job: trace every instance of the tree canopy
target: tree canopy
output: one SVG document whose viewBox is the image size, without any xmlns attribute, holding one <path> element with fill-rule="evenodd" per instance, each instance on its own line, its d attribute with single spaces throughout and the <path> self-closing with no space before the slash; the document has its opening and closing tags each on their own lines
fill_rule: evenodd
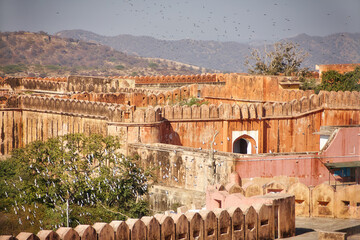
<svg viewBox="0 0 360 240">
<path fill-rule="evenodd" d="M 292 42 L 276 42 L 270 51 L 266 49 L 263 52 L 258 49 L 252 49 L 251 55 L 246 58 L 245 64 L 248 68 L 248 72 L 251 74 L 270 75 L 277 75 L 281 74 L 289 76 L 295 73 L 302 73 L 308 70 L 305 68 L 300 68 L 301 64 L 308 55 L 304 50 L 298 49 L 299 45 Z"/>
<path fill-rule="evenodd" d="M 322 79 L 321 83 L 318 87 L 318 90 L 335 91 L 360 91 L 360 83 L 359 85 L 360 77 L 360 67 L 356 67 L 354 71 L 348 72 L 344 74 L 342 74 L 338 72 L 333 70 L 327 71 L 322 74 Z"/>
<path fill-rule="evenodd" d="M 144 171 L 137 162 L 137 158 L 126 157 L 119 153 L 119 139 L 111 136 L 105 137 L 96 134 L 88 136 L 81 134 L 70 134 L 63 136 L 49 139 L 45 142 L 39 141 L 32 142 L 23 148 L 14 150 L 10 158 L 0 162 L 0 210 L 2 214 L 0 218 L 0 225 L 9 227 L 1 230 L 1 234 L 12 234 L 18 230 L 13 226 L 19 225 L 22 231 L 36 232 L 40 229 L 52 229 L 62 226 L 67 226 L 67 208 L 69 211 L 69 226 L 73 227 L 79 224 L 92 224 L 97 221 L 110 221 L 116 219 L 124 219 L 128 217 L 139 217 L 148 214 L 148 202 L 143 198 L 148 192 L 147 183 L 151 172 Z"/>
</svg>

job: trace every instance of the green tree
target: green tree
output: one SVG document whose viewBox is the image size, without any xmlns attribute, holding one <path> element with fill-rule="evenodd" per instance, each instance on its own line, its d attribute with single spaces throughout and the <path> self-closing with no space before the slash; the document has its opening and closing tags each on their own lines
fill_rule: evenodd
<svg viewBox="0 0 360 240">
<path fill-rule="evenodd" d="M 304 68 L 302 70 L 300 67 L 302 63 L 308 54 L 304 51 L 298 48 L 299 45 L 292 42 L 278 42 L 273 45 L 273 49 L 269 52 L 266 48 L 263 53 L 258 49 L 254 49 L 251 51 L 251 55 L 246 58 L 245 64 L 248 68 L 248 72 L 251 74 L 272 75 L 276 75 L 283 74 L 289 76 L 295 73 L 302 72 L 308 70 Z"/>
<path fill-rule="evenodd" d="M 321 83 L 318 87 L 318 90 L 335 91 L 360 91 L 360 83 L 359 85 L 360 77 L 360 67 L 356 67 L 354 71 L 348 72 L 344 74 L 340 74 L 339 72 L 333 70 L 327 71 L 322 74 L 322 79 Z"/>
<path fill-rule="evenodd" d="M 119 70 L 123 70 L 126 68 L 122 65 L 117 65 L 116 64 L 115 69 Z"/>
<path fill-rule="evenodd" d="M 156 69 L 158 68 L 158 64 L 157 64 L 153 62 L 149 62 L 148 65 L 149 68 Z"/>
<path fill-rule="evenodd" d="M 0 211 L 8 216 L 9 221 L 15 217 L 18 224 L 23 224 L 22 231 L 28 230 L 35 232 L 41 229 L 51 229 L 68 225 L 73 227 L 79 224 L 92 224 L 97 221 L 110 221 L 116 219 L 124 219 L 128 217 L 140 217 L 149 213 L 147 202 L 144 198 L 148 191 L 147 183 L 151 173 L 143 170 L 138 164 L 138 159 L 126 157 L 119 153 L 119 139 L 111 136 L 105 137 L 96 134 L 88 136 L 81 134 L 70 134 L 63 136 L 49 139 L 45 142 L 39 141 L 32 142 L 23 148 L 15 150 L 10 158 L 0 163 Z M 14 232 L 1 232 L 1 234 L 10 234 Z"/>
</svg>

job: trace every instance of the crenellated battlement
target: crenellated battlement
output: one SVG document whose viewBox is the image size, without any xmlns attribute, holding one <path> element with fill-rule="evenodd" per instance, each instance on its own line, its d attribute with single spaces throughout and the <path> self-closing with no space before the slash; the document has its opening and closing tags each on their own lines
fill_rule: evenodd
<svg viewBox="0 0 360 240">
<path fill-rule="evenodd" d="M 182 83 L 186 83 L 190 84 L 195 83 L 203 83 L 220 82 L 220 79 L 218 79 L 217 74 L 200 74 L 198 75 L 176 75 L 154 76 L 134 76 L 136 77 L 130 76 L 119 77 L 117 78 L 130 79 L 134 79 L 136 84 L 167 84 Z M 116 78 L 118 77 L 114 77 L 112 78 Z"/>
<path fill-rule="evenodd" d="M 270 76 L 247 76 L 239 74 L 214 74 L 208 76 L 226 84 L 219 85 L 212 84 L 192 84 L 168 90 L 155 90 L 135 88 L 135 81 L 130 79 L 72 76 L 67 81 L 50 79 L 16 78 L 3 79 L 3 83 L 8 85 L 2 88 L 1 106 L 2 114 L 4 120 L 1 124 L 3 130 L 1 151 L 2 155 L 10 153 L 12 149 L 36 140 L 43 140 L 49 137 L 78 132 L 124 135 L 125 143 L 164 143 L 201 148 L 210 148 L 202 144 L 215 131 L 219 132 L 215 150 L 233 152 L 233 144 L 230 140 L 233 135 L 249 132 L 259 134 L 263 131 L 269 131 L 259 138 L 259 152 L 311 151 L 318 148 L 318 140 L 310 134 L 319 130 L 319 126 L 359 124 L 360 97 L 359 92 L 321 92 L 317 95 L 312 91 L 293 90 L 282 88 L 281 81 L 288 81 L 288 77 Z M 203 99 L 208 104 L 188 106 L 184 101 L 192 97 Z M 18 91 L 23 92 L 27 89 L 35 89 L 34 93 L 19 95 Z M 290 136 L 286 131 L 289 122 L 293 127 Z M 310 127 L 305 129 L 304 120 Z M 55 97 L 37 96 L 41 94 Z M 296 144 L 300 141 L 306 144 Z M 279 142 L 274 138 L 280 138 Z"/>
<path fill-rule="evenodd" d="M 66 78 L 39 78 L 22 78 L 21 83 L 24 89 L 35 90 L 41 90 L 59 92 L 66 92 L 67 82 Z"/>
<path fill-rule="evenodd" d="M 46 239 L 57 240 L 55 239 L 70 240 L 78 239 L 87 240 L 101 240 L 128 239 L 137 240 L 154 239 L 158 240 L 165 239 L 211 239 L 215 240 L 220 239 L 274 239 L 275 234 L 274 215 L 274 211 L 280 208 L 286 217 L 277 224 L 276 233 L 281 237 L 295 236 L 295 230 L 294 197 L 286 194 L 275 194 L 275 195 L 257 199 L 256 204 L 242 204 L 238 207 L 222 208 L 211 210 L 186 211 L 186 207 L 178 208 L 178 213 L 170 213 L 170 210 L 165 214 L 157 214 L 153 216 L 145 216 L 140 219 L 133 219 L 129 218 L 125 221 L 113 221 L 109 223 L 99 222 L 89 225 L 79 225 L 73 229 L 68 227 L 60 227 L 56 231 L 48 230 L 41 230 L 36 235 L 32 233 L 24 232 L 19 233 L 16 237 L 10 235 L 6 236 L 0 236 L 1 240 L 41 240 Z M 265 225 L 261 223 L 265 221 L 269 223 Z M 62 226 L 62 222 L 56 223 Z"/>
<path fill-rule="evenodd" d="M 23 95 L 25 96 L 20 96 L 16 99 L 18 107 L 24 110 L 37 111 L 41 111 L 49 113 L 68 114 L 80 116 L 92 117 L 96 117 L 103 118 L 109 121 L 118 122 L 127 121 L 125 112 L 131 111 L 131 107 L 119 104 L 114 104 L 99 102 L 86 101 L 82 100 L 70 99 L 65 99 L 49 97 L 33 96 Z"/>
<path fill-rule="evenodd" d="M 358 109 L 360 106 L 360 92 L 328 92 L 322 91 L 318 95 L 313 94 L 308 97 L 304 96 L 299 100 L 295 99 L 289 102 L 282 103 L 278 102 L 273 103 L 269 102 L 264 103 L 236 104 L 228 104 L 228 103 L 217 105 L 212 104 L 208 105 L 204 104 L 200 106 L 195 105 L 191 106 L 184 105 L 149 106 L 145 108 L 137 108 L 122 104 L 111 103 L 73 99 L 67 99 L 26 95 L 9 98 L 7 106 L 12 108 L 17 107 L 25 110 L 40 111 L 67 114 L 77 114 L 81 115 L 102 117 L 112 122 L 152 123 L 164 120 L 172 121 L 185 120 L 203 120 L 242 119 L 246 120 L 279 117 L 294 117 L 324 108 L 343 108 Z M 149 98 L 158 98 L 160 95 L 149 94 Z M 187 87 L 182 90 L 188 90 Z M 181 90 L 179 94 L 181 97 Z"/>
<path fill-rule="evenodd" d="M 37 77 L 24 77 L 23 80 L 29 80 L 44 81 L 48 81 L 63 82 L 67 82 L 67 78 L 65 77 L 47 77 L 43 78 Z"/>
</svg>

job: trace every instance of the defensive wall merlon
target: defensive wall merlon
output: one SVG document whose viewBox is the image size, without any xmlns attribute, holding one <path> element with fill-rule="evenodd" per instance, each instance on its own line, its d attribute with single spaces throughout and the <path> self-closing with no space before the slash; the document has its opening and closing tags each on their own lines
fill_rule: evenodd
<svg viewBox="0 0 360 240">
<path fill-rule="evenodd" d="M 237 74 L 233 73 L 231 74 L 213 74 L 191 75 L 151 76 L 133 77 L 129 76 L 119 77 L 100 77 L 78 76 L 70 76 L 66 78 L 43 78 L 21 77 L 8 77 L 0 80 L 0 86 L 7 84 L 13 88 L 23 86 L 23 88 L 30 90 L 32 89 L 58 91 L 65 90 L 69 92 L 93 91 L 98 92 L 118 92 L 119 88 L 124 86 L 128 88 L 131 84 L 134 88 L 136 84 L 143 84 L 147 85 L 156 84 L 168 84 L 168 85 L 180 83 L 187 84 L 225 83 L 229 83 L 233 84 L 233 80 L 242 80 L 248 82 L 250 86 L 255 84 L 257 88 L 262 88 L 263 83 L 258 83 L 261 79 L 265 79 L 277 85 L 282 82 L 292 80 L 288 77 L 278 76 L 257 76 L 255 79 L 254 76 L 247 76 L 243 74 Z"/>
<path fill-rule="evenodd" d="M 5 108 L 64 114 L 69 114 L 89 116 L 96 116 L 104 118 L 112 122 L 145 123 L 153 123 L 165 120 L 208 120 L 255 119 L 279 117 L 295 117 L 318 110 L 326 108 L 335 109 L 351 109 L 360 110 L 360 92 L 320 92 L 318 95 L 314 94 L 309 97 L 303 97 L 299 100 L 295 99 L 289 102 L 283 103 L 268 103 L 262 104 L 258 103 L 248 104 L 221 104 L 217 106 L 213 104 L 208 105 L 204 104 L 200 106 L 195 105 L 191 106 L 169 105 L 163 106 L 148 107 L 143 109 L 121 104 L 115 104 L 100 102 L 95 102 L 80 100 L 24 95 L 9 97 L 5 105 Z"/>
<path fill-rule="evenodd" d="M 239 207 L 234 207 L 226 209 L 203 210 L 196 212 L 187 212 L 181 213 L 181 208 L 178 209 L 178 213 L 161 214 L 157 214 L 151 217 L 147 216 L 137 219 L 129 219 L 125 221 L 113 221 L 110 223 L 99 222 L 92 225 L 79 225 L 75 228 L 61 227 L 55 231 L 49 230 L 41 230 L 36 235 L 28 232 L 21 232 L 15 237 L 10 235 L 4 236 L 0 236 L 0 240 L 108 240 L 146 240 L 187 239 L 274 239 L 276 230 L 275 225 L 274 206 L 285 209 L 291 205 L 294 210 L 294 197 L 292 196 L 278 194 L 270 197 L 274 200 L 270 203 L 251 206 L 245 204 Z M 281 237 L 289 237 L 295 235 L 295 216 L 294 211 L 288 211 L 287 216 L 281 216 L 282 221 L 280 221 L 277 227 L 277 234 Z"/>
<path fill-rule="evenodd" d="M 23 77 L 12 77 L 0 78 L 0 86 L 8 85 L 12 88 L 16 87 L 31 90 L 65 91 L 72 92 L 90 91 L 99 92 L 118 92 L 122 86 L 128 87 L 129 86 L 135 87 L 135 84 L 168 84 L 185 83 L 189 84 L 200 83 L 211 83 L 220 81 L 217 74 L 204 74 L 202 75 L 180 75 L 158 76 L 148 76 L 134 77 L 130 76 L 108 77 L 71 76 L 64 78 L 45 78 Z M 130 83 L 134 81 L 134 85 Z"/>
<path fill-rule="evenodd" d="M 134 79 L 136 84 L 161 84 L 182 83 L 188 83 L 190 84 L 195 83 L 206 83 L 221 82 L 225 81 L 222 79 L 220 79 L 218 74 L 205 74 L 199 75 L 201 74 L 197 75 L 180 75 L 158 76 L 152 76 L 128 77 L 126 78 Z"/>
<path fill-rule="evenodd" d="M 360 189 L 360 185 L 338 186 L 336 189 L 332 186 L 326 183 L 319 184 L 313 187 L 307 187 L 304 183 L 298 182 L 288 185 L 276 180 L 273 180 L 263 185 L 255 182 L 248 182 L 241 187 L 239 184 L 233 183 L 229 183 L 225 185 L 218 184 L 217 188 L 215 189 L 208 188 L 206 198 L 207 206 L 206 208 L 210 210 L 216 207 L 220 207 L 224 208 L 235 207 L 239 204 L 248 203 L 253 203 L 257 201 L 259 197 L 264 196 L 270 193 L 285 193 L 295 196 L 295 212 L 296 216 L 309 217 L 320 217 L 343 218 L 360 219 L 360 212 L 358 211 L 360 203 L 360 198 L 359 194 Z"/>
</svg>

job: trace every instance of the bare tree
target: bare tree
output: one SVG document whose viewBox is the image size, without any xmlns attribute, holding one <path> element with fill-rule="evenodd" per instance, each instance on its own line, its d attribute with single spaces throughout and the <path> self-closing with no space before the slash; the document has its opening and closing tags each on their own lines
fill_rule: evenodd
<svg viewBox="0 0 360 240">
<path fill-rule="evenodd" d="M 287 76 L 291 75 L 294 73 L 303 72 L 307 69 L 301 69 L 300 66 L 304 60 L 308 55 L 308 53 L 302 49 L 298 49 L 299 45 L 292 42 L 278 42 L 273 45 L 271 52 L 266 49 L 263 52 L 258 49 L 252 49 L 251 55 L 246 58 L 245 64 L 248 68 L 248 72 L 251 74 L 272 75 L 276 75 L 283 74 Z"/>
</svg>

